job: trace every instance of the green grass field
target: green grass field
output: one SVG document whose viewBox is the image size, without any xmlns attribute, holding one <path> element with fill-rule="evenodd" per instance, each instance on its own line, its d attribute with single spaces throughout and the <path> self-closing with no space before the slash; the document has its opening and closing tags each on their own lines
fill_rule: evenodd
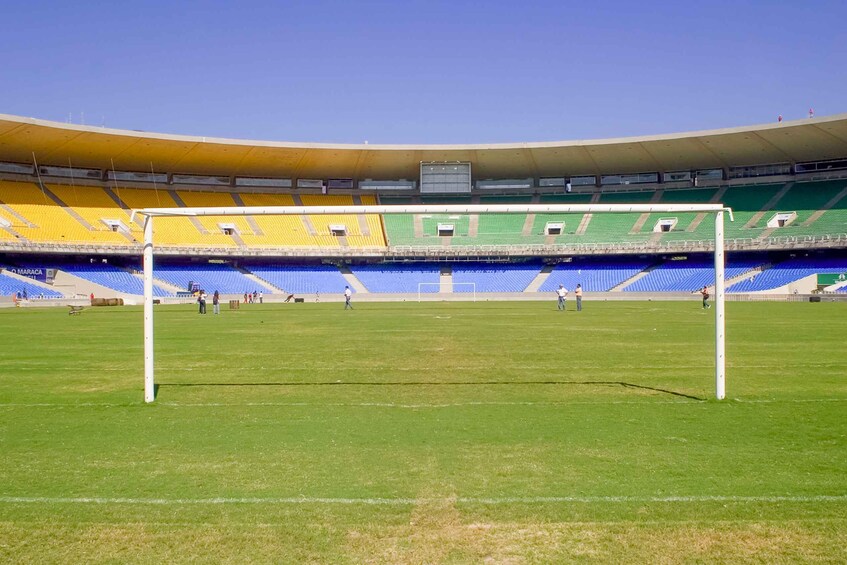
<svg viewBox="0 0 847 565">
<path fill-rule="evenodd" d="M 154 405 L 143 404 L 142 315 L 139 307 L 90 309 L 73 318 L 63 309 L 4 309 L 0 319 L 0 562 L 334 562 L 347 563 L 582 562 L 847 562 L 847 304 L 728 303 L 727 400 L 714 401 L 714 316 L 692 302 L 587 302 L 584 312 L 556 312 L 555 303 L 361 303 L 349 312 L 340 304 L 255 305 L 200 317 L 192 306 L 159 307 L 156 314 L 158 396 Z"/>
</svg>

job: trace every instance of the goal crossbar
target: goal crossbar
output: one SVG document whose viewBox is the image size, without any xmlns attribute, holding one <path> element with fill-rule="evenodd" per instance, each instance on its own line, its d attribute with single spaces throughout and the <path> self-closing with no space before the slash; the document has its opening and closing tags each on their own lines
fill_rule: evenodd
<svg viewBox="0 0 847 565">
<path fill-rule="evenodd" d="M 732 209 L 721 204 L 703 204 L 535 204 L 465 205 L 390 205 L 336 206 L 285 206 L 146 208 L 132 211 L 130 221 L 134 223 L 136 215 L 143 218 L 144 241 L 143 250 L 144 314 L 144 391 L 145 403 L 155 401 L 153 307 L 153 261 L 154 241 L 153 222 L 155 217 L 239 216 L 254 215 L 296 215 L 433 214 L 600 213 L 715 213 L 715 238 L 714 261 L 715 280 L 714 297 L 716 327 L 715 332 L 715 393 L 717 399 L 725 399 L 725 289 L 724 212 L 733 220 Z"/>
</svg>

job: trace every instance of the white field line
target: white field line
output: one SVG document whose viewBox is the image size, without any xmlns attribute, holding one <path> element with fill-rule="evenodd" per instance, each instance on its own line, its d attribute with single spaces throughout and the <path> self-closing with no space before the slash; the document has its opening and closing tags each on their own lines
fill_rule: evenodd
<svg viewBox="0 0 847 565">
<path fill-rule="evenodd" d="M 561 496 L 539 497 L 456 497 L 434 498 L 364 498 L 320 497 L 264 497 L 187 499 L 181 498 L 78 497 L 42 497 L 0 496 L 0 504 L 87 504 L 96 505 L 113 504 L 163 506 L 196 505 L 353 505 L 380 506 L 405 506 L 426 503 L 453 503 L 491 505 L 515 504 L 578 503 L 590 504 L 601 503 L 684 503 L 802 503 L 847 502 L 847 494 L 837 495 L 731 496 L 649 496 L 645 497 L 631 496 Z"/>
<path fill-rule="evenodd" d="M 673 400 L 620 400 L 598 401 L 495 401 L 487 402 L 479 401 L 444 403 L 406 403 L 372 402 L 329 403 L 311 402 L 211 402 L 201 403 L 156 401 L 156 405 L 169 408 L 196 407 L 317 407 L 363 407 L 411 409 L 468 407 L 527 406 L 609 405 L 703 404 L 707 401 L 687 398 Z M 7 408 L 126 408 L 142 406 L 138 403 L 0 403 L 0 409 Z M 761 404 L 828 403 L 847 402 L 847 398 L 823 398 L 819 399 L 731 399 L 730 402 L 749 404 Z"/>
</svg>

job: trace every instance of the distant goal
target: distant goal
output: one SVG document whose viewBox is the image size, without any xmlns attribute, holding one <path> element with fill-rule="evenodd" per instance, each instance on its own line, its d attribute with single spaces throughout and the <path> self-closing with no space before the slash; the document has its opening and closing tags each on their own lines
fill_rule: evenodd
<svg viewBox="0 0 847 565">
<path fill-rule="evenodd" d="M 450 288 L 451 294 L 456 292 L 457 287 L 463 289 L 460 294 L 471 294 L 473 302 L 476 302 L 476 283 L 471 282 L 461 283 L 445 283 L 445 285 L 441 283 L 423 282 L 419 282 L 417 294 L 418 302 L 422 302 L 422 295 L 441 293 L 442 289 L 442 286 L 446 286 Z"/>
</svg>

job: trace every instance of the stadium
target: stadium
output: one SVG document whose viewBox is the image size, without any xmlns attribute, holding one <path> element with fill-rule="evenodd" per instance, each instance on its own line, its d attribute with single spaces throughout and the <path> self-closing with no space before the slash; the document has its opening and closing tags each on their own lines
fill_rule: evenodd
<svg viewBox="0 0 847 565">
<path fill-rule="evenodd" d="M 844 302 L 847 284 L 847 114 L 755 126 L 597 141 L 462 145 L 302 144 L 155 134 L 0 115 L 0 329 L 8 351 L 3 355 L 0 555 L 11 560 L 424 562 L 677 561 L 838 561 L 844 558 L 847 493 L 844 480 Z M 715 337 L 724 323 L 700 302 L 704 285 L 727 313 L 727 399 L 714 401 Z M 156 312 L 156 334 L 143 349 L 145 211 L 165 209 L 152 223 L 149 304 Z M 156 403 L 142 402 L 145 354 L 156 350 Z M 716 214 L 667 208 L 715 204 L 733 215 L 716 239 Z M 220 293 L 220 311 L 197 317 L 199 292 Z M 555 307 L 559 284 L 571 290 L 563 313 Z M 585 290 L 583 310 L 574 308 L 575 285 Z M 353 291 L 353 312 L 342 307 L 345 286 Z"/>
<path fill-rule="evenodd" d="M 734 212 L 726 228 L 728 293 L 745 296 L 818 294 L 835 297 L 845 291 L 847 266 L 840 251 L 846 247 L 847 115 L 685 134 L 578 142 L 460 146 L 303 145 L 152 134 L 55 123 L 0 115 L 2 194 L 0 242 L 5 266 L 2 291 L 5 301 L 16 295 L 67 303 L 93 296 L 135 302 L 143 292 L 138 274 L 143 240 L 142 219 L 131 212 L 146 208 L 394 205 L 467 205 L 483 212 L 454 214 L 420 213 L 266 216 L 167 217 L 158 221 L 155 235 L 157 266 L 155 293 L 164 302 L 177 301 L 201 287 L 233 299 L 260 290 L 272 301 L 280 297 L 339 297 L 346 284 L 362 299 L 463 298 L 470 292 L 482 297 L 547 298 L 560 282 L 572 289 L 577 283 L 600 299 L 662 294 L 679 296 L 715 284 L 709 255 L 714 249 L 714 218 L 705 213 L 484 213 L 503 205 L 657 205 L 722 203 Z"/>
</svg>

